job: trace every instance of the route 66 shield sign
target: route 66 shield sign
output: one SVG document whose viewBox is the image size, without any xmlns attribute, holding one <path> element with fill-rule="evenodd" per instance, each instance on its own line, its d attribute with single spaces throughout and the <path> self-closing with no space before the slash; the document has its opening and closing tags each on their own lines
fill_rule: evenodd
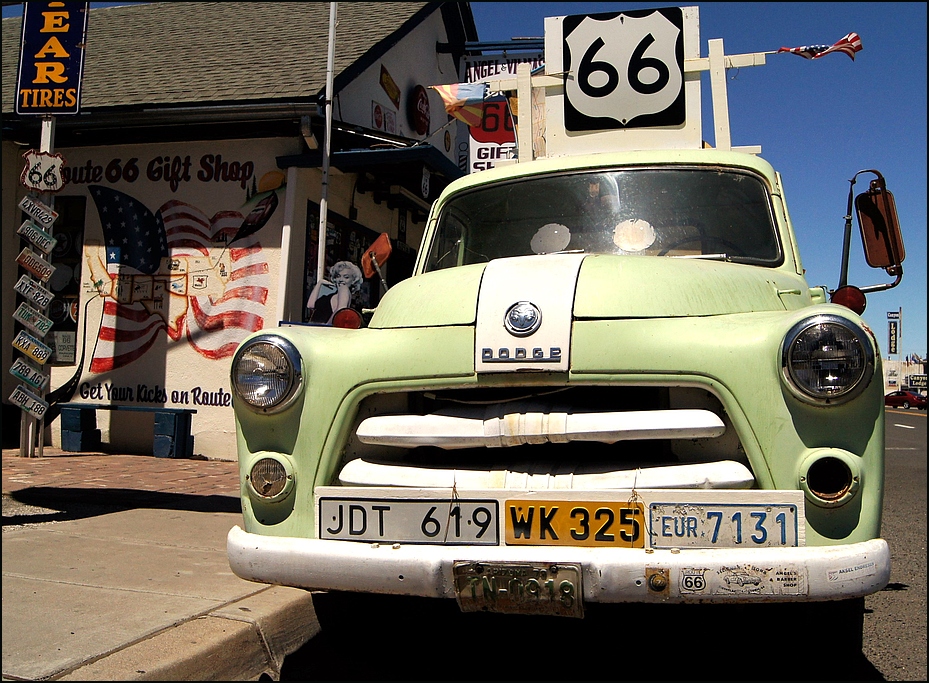
<svg viewBox="0 0 929 683">
<path fill-rule="evenodd" d="M 565 17 L 563 27 L 563 62 L 565 69 L 565 128 L 571 131 L 585 131 L 630 128 L 680 126 L 685 123 L 684 72 L 684 22 L 681 7 Z"/>
<path fill-rule="evenodd" d="M 66 163 L 61 154 L 54 154 L 30 150 L 23 154 L 26 164 L 21 176 L 21 183 L 26 187 L 34 191 L 51 193 L 59 191 L 63 188 L 64 182 L 60 168 Z"/>
</svg>

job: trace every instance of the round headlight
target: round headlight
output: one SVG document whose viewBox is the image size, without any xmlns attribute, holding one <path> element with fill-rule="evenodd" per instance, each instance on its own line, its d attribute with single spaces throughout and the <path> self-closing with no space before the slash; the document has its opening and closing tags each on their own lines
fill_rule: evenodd
<svg viewBox="0 0 929 683">
<path fill-rule="evenodd" d="M 283 338 L 271 335 L 263 335 L 248 341 L 237 351 L 232 364 L 231 378 L 234 391 L 246 404 L 266 412 L 275 412 L 283 409 L 291 403 L 297 394 L 302 382 L 302 369 L 300 355 L 292 344 Z"/>
<path fill-rule="evenodd" d="M 252 467 L 248 476 L 248 481 L 255 494 L 262 499 L 273 499 L 280 496 L 284 491 L 290 477 L 284 464 L 278 460 L 271 458 L 260 458 Z"/>
<path fill-rule="evenodd" d="M 788 385 L 798 397 L 806 401 L 819 404 L 844 402 L 858 395 L 868 386 L 874 372 L 874 356 L 873 349 L 864 331 L 846 319 L 835 315 L 820 315 L 802 321 L 793 327 L 784 339 L 782 350 L 782 370 Z"/>
</svg>

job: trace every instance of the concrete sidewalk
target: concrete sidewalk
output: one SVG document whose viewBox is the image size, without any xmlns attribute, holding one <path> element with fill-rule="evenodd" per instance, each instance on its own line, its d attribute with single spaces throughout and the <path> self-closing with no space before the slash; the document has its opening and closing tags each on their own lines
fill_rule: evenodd
<svg viewBox="0 0 929 683">
<path fill-rule="evenodd" d="M 18 449 L 2 451 L 3 530 L 2 541 L 2 672 L 4 680 L 253 680 L 265 675 L 277 681 L 284 657 L 300 648 L 320 630 L 309 592 L 243 581 L 231 573 L 225 553 L 226 533 L 241 520 L 237 466 L 235 462 L 163 459 L 146 456 L 72 453 L 46 448 L 41 458 L 20 458 Z"/>
</svg>

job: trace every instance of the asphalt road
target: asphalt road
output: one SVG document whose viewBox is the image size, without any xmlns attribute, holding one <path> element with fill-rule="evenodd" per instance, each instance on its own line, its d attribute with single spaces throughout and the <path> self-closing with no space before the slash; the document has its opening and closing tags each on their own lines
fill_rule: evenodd
<svg viewBox="0 0 929 683">
<path fill-rule="evenodd" d="M 462 614 L 453 600 L 323 593 L 313 597 L 323 632 L 285 660 L 281 680 L 581 680 L 586 679 L 667 680 L 927 680 L 926 625 L 927 454 L 926 411 L 887 410 L 886 481 L 883 533 L 892 550 L 891 583 L 882 591 L 865 599 L 863 651 L 850 657 L 817 646 L 817 634 L 830 627 L 829 614 L 775 614 L 772 609 L 791 605 L 587 605 L 584 620 L 487 614 Z"/>
</svg>

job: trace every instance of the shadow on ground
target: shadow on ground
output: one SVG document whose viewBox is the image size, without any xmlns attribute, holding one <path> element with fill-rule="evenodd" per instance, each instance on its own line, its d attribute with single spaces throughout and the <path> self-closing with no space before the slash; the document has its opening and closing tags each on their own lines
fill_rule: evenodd
<svg viewBox="0 0 929 683">
<path fill-rule="evenodd" d="M 839 680 L 846 681 L 886 681 L 860 650 L 843 652 L 817 647 L 817 634 L 828 625 L 808 623 L 783 609 L 775 609 L 771 619 L 763 609 L 749 610 L 740 605 L 712 605 L 588 604 L 583 619 L 460 612 L 455 600 L 329 592 L 314 594 L 314 605 L 322 631 L 284 661 L 280 680 L 599 680 L 684 681 L 688 680 L 779 681 Z"/>
<path fill-rule="evenodd" d="M 207 512 L 241 513 L 241 505 L 238 497 L 222 495 L 199 495 L 157 492 L 116 488 L 75 488 L 31 487 L 8 494 L 10 499 L 23 505 L 57 511 L 49 513 L 30 514 L 8 514 L 5 508 L 2 520 L 3 526 L 7 526 L 76 520 L 129 509 L 156 509 Z"/>
</svg>

